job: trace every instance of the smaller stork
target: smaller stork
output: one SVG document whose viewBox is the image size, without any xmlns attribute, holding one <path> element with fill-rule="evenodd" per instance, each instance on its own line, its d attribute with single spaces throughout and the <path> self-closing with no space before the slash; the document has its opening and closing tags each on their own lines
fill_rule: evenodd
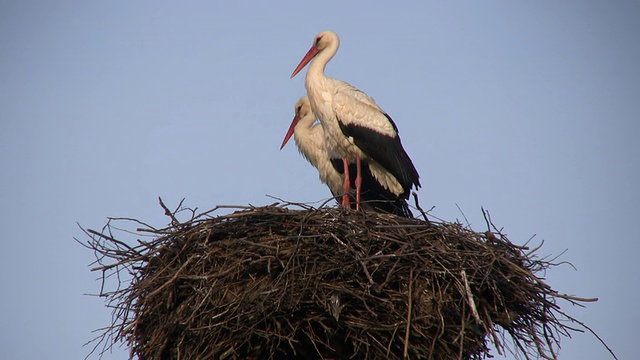
<svg viewBox="0 0 640 360">
<path fill-rule="evenodd" d="M 295 116 L 281 145 L 280 150 L 284 147 L 292 135 L 300 152 L 318 171 L 320 180 L 328 186 L 333 196 L 337 197 L 343 194 L 344 174 L 344 163 L 340 156 L 329 149 L 326 144 L 323 128 L 316 121 L 316 117 L 312 110 L 307 96 L 302 96 L 295 105 Z M 372 174 L 366 161 L 362 165 L 361 203 L 362 209 L 391 213 L 404 217 L 413 217 L 411 212 L 405 200 L 395 195 L 381 185 Z M 350 163 L 348 166 L 352 175 L 351 183 L 354 183 L 356 173 L 355 169 L 356 163 Z M 353 197 L 349 196 L 351 207 L 355 206 Z"/>
</svg>

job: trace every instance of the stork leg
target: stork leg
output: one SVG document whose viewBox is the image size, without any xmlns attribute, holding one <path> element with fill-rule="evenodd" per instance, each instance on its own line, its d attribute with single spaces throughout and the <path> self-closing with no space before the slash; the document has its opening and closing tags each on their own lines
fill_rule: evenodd
<svg viewBox="0 0 640 360">
<path fill-rule="evenodd" d="M 359 154 L 357 154 L 356 157 L 356 166 L 357 172 L 355 180 L 356 190 L 356 210 L 360 210 L 361 190 L 362 177 L 361 172 L 361 158 Z"/>
<path fill-rule="evenodd" d="M 342 202 L 342 206 L 349 207 L 350 209 L 350 200 L 349 196 L 350 188 L 350 183 L 349 164 L 348 160 L 345 156 L 343 159 L 344 171 L 343 193 Z"/>
</svg>

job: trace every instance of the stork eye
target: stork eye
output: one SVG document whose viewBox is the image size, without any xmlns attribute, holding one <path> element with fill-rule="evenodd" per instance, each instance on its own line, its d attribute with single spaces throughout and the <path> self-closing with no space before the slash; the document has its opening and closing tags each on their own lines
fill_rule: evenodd
<svg viewBox="0 0 640 360">
<path fill-rule="evenodd" d="M 318 46 L 320 41 L 321 41 L 322 37 L 320 36 L 321 37 L 317 37 L 315 41 L 315 46 Z"/>
</svg>

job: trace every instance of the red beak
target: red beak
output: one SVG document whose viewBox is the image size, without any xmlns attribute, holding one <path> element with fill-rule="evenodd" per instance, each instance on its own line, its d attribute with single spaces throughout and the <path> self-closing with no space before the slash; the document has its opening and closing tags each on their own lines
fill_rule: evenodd
<svg viewBox="0 0 640 360">
<path fill-rule="evenodd" d="M 306 54 L 293 72 L 290 78 L 292 78 L 298 74 L 319 52 L 319 50 L 314 46 L 312 46 L 308 52 Z"/>
<path fill-rule="evenodd" d="M 297 124 L 301 119 L 301 117 L 297 114 L 296 114 L 291 124 L 283 141 L 281 145 L 280 150 L 284 147 L 294 133 L 295 128 Z"/>
</svg>

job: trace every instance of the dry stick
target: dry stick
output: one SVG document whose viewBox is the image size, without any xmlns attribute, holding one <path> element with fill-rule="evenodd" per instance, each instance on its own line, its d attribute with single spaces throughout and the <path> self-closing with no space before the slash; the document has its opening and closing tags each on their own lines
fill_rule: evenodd
<svg viewBox="0 0 640 360">
<path fill-rule="evenodd" d="M 502 239 L 507 241 L 510 245 L 523 249 L 528 249 L 528 248 L 525 243 L 525 246 L 517 246 L 513 244 L 507 239 L 505 237 L 500 229 L 499 229 L 493 224 L 489 211 L 485 211 L 483 208 L 483 215 L 488 224 L 490 224 L 493 228 L 495 232 L 495 233 L 499 234 Z"/>
<path fill-rule="evenodd" d="M 574 296 L 572 295 L 562 294 L 555 292 L 551 292 L 550 294 L 555 297 L 564 299 L 568 301 L 575 302 L 573 301 L 586 302 L 596 302 L 600 299 L 596 298 L 586 298 Z"/>
<path fill-rule="evenodd" d="M 116 244 L 126 248 L 132 251 L 136 251 L 134 249 L 125 243 L 115 239 L 113 236 L 106 235 L 97 231 L 91 229 L 87 229 L 86 231 L 92 234 L 102 238 L 110 241 Z"/>
<path fill-rule="evenodd" d="M 368 280 L 371 285 L 374 285 L 375 283 L 367 268 L 365 263 L 363 260 L 359 260 L 359 262 L 361 265 Z"/>
<path fill-rule="evenodd" d="M 108 217 L 109 223 L 112 221 L 128 221 L 133 222 L 146 227 L 147 229 L 158 230 L 160 229 L 156 229 L 150 225 L 137 219 L 128 217 Z"/>
<path fill-rule="evenodd" d="M 490 233 L 491 229 L 490 222 L 487 216 L 488 212 L 481 206 L 481 210 L 483 214 L 483 216 L 487 226 L 487 231 L 489 231 Z"/>
<path fill-rule="evenodd" d="M 466 307 L 463 306 L 462 309 L 461 323 L 459 335 L 460 340 L 459 342 L 460 344 L 458 348 L 458 359 L 462 359 L 462 355 L 464 344 L 464 339 L 465 327 L 466 327 L 465 323 Z"/>
<path fill-rule="evenodd" d="M 141 255 L 136 257 L 127 258 L 115 263 L 106 265 L 102 265 L 97 267 L 91 268 L 90 271 L 105 271 L 118 266 L 123 265 L 141 260 L 145 260 L 149 257 L 146 253 L 145 255 Z"/>
<path fill-rule="evenodd" d="M 174 213 L 171 212 L 162 201 L 161 197 L 158 197 L 159 202 L 160 206 L 164 209 L 166 215 L 171 218 L 172 225 L 176 226 L 180 224 L 180 223 L 175 217 Z"/>
<path fill-rule="evenodd" d="M 486 320 L 487 318 L 488 324 L 488 328 L 490 329 L 490 333 L 493 339 L 494 344 L 496 350 L 501 357 L 503 354 L 501 350 L 502 347 L 503 349 L 503 345 L 496 334 L 496 331 L 493 323 L 488 311 L 487 307 L 484 307 L 484 312 Z"/>
<path fill-rule="evenodd" d="M 563 315 L 569 319 L 570 321 L 578 323 L 580 325 L 586 329 L 599 340 L 599 341 L 608 351 L 613 357 L 614 359 L 619 360 L 613 351 L 597 333 L 583 322 L 576 319 L 563 312 L 559 311 L 559 313 Z"/>
<path fill-rule="evenodd" d="M 396 259 L 395 263 L 393 264 L 391 268 L 387 273 L 387 275 L 383 283 L 381 284 L 380 285 L 380 289 L 383 289 L 385 285 L 389 282 L 391 275 L 394 271 L 396 267 L 400 261 L 400 259 Z"/>
<path fill-rule="evenodd" d="M 466 291 L 467 298 L 473 315 L 478 324 L 483 325 L 483 323 L 480 318 L 473 297 L 467 278 L 466 271 L 463 269 L 461 272 L 462 277 Z"/>
<path fill-rule="evenodd" d="M 428 218 L 426 214 L 420 206 L 419 204 L 417 192 L 413 191 L 412 194 L 414 198 L 414 203 L 416 207 L 420 212 L 427 223 L 428 226 L 431 226 L 431 223 Z"/>
<path fill-rule="evenodd" d="M 413 271 L 413 266 L 411 266 L 409 270 L 410 270 L 409 275 L 410 275 L 409 279 L 408 292 L 408 304 L 407 317 L 404 343 L 403 356 L 405 359 L 408 358 L 408 353 L 409 337 L 411 321 L 412 305 L 412 293 Z"/>
<path fill-rule="evenodd" d="M 455 204 L 457 208 L 460 212 L 465 220 L 466 223 L 468 228 L 471 229 L 471 225 L 466 216 L 462 210 L 457 203 Z"/>
</svg>

